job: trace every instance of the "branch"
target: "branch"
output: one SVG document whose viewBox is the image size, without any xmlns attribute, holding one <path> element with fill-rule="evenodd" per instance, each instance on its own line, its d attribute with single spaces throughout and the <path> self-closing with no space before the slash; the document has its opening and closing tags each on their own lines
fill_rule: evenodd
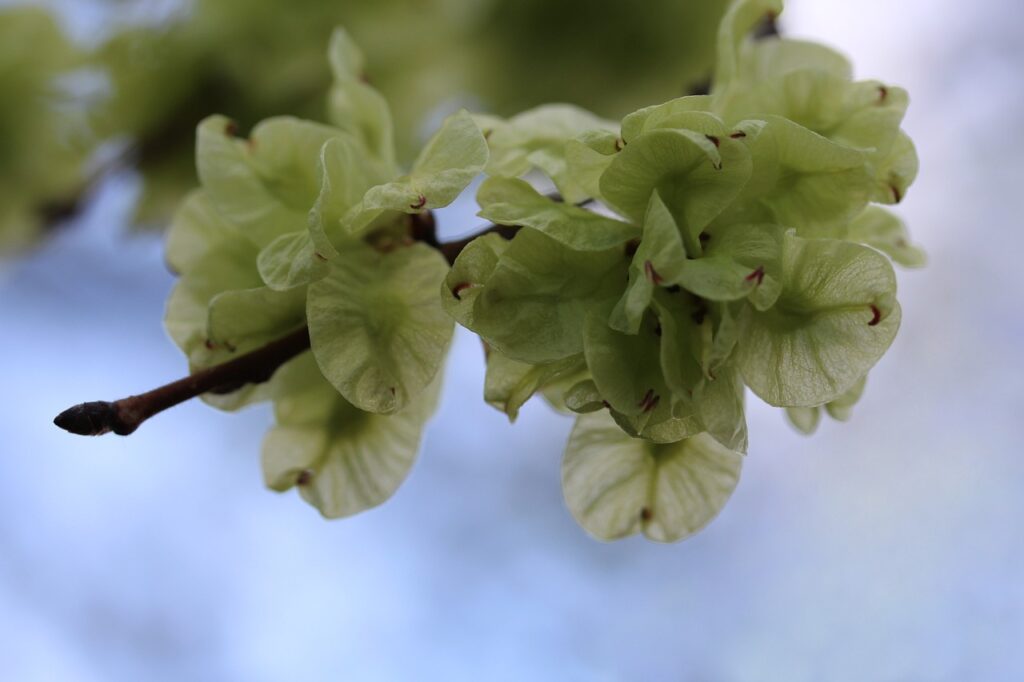
<svg viewBox="0 0 1024 682">
<path fill-rule="evenodd" d="M 61 428 L 78 435 L 101 435 L 112 431 L 119 435 L 131 434 L 148 418 L 160 412 L 204 393 L 224 393 L 233 391 L 247 384 L 267 381 L 280 366 L 310 348 L 309 328 L 303 327 L 252 352 L 222 364 L 214 366 L 145 393 L 112 402 L 99 401 L 83 403 L 64 411 L 54 419 L 54 423 Z"/>
<path fill-rule="evenodd" d="M 83 403 L 67 409 L 54 419 L 55 425 L 74 434 L 95 436 L 111 432 L 120 435 L 129 435 L 150 417 L 174 406 L 205 393 L 229 393 L 249 384 L 261 383 L 269 380 L 280 366 L 310 348 L 309 327 L 303 327 L 263 347 L 232 360 L 203 370 L 142 394 L 128 397 L 113 402 L 97 401 Z M 414 216 L 412 238 L 434 247 L 452 264 L 464 248 L 474 239 L 485 234 L 496 233 L 510 240 L 518 230 L 518 226 L 490 225 L 463 239 L 441 243 L 437 241 L 432 214 L 427 213 Z"/>
</svg>

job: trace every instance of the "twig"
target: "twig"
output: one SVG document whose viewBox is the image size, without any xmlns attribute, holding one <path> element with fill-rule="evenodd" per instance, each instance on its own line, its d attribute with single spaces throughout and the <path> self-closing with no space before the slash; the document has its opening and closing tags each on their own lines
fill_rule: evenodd
<svg viewBox="0 0 1024 682">
<path fill-rule="evenodd" d="M 67 409 L 53 420 L 57 426 L 76 435 L 100 435 L 111 432 L 120 435 L 128 435 L 135 431 L 145 420 L 167 409 L 205 393 L 229 393 L 248 384 L 262 383 L 270 379 L 276 370 L 288 361 L 310 348 L 309 327 L 303 327 L 265 346 L 230 361 L 214 366 L 142 394 L 128 397 L 113 402 L 97 401 L 83 403 Z M 412 237 L 437 249 L 452 265 L 464 248 L 474 239 L 485 234 L 496 233 L 510 240 L 520 228 L 516 226 L 490 225 L 463 239 L 441 243 L 436 240 L 433 217 L 429 212 L 413 218 Z"/>
<path fill-rule="evenodd" d="M 303 327 L 254 351 L 225 363 L 214 366 L 148 392 L 112 402 L 99 401 L 83 403 L 64 411 L 54 419 L 54 423 L 61 428 L 78 435 L 100 435 L 111 432 L 121 435 L 131 434 L 148 418 L 160 412 L 204 393 L 213 392 L 229 392 L 247 384 L 267 381 L 280 366 L 310 348 L 309 328 Z"/>
</svg>

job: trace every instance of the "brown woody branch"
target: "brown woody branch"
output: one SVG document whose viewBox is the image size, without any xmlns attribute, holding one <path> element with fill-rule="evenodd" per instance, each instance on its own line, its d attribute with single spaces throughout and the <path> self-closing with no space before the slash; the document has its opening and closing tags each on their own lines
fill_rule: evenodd
<svg viewBox="0 0 1024 682">
<path fill-rule="evenodd" d="M 61 428 L 78 435 L 100 435 L 111 432 L 121 435 L 131 434 L 148 418 L 160 412 L 204 393 L 224 393 L 236 390 L 247 384 L 266 382 L 281 365 L 308 349 L 310 345 L 308 327 L 303 327 L 291 333 L 243 356 L 198 372 L 145 393 L 112 402 L 99 401 L 83 403 L 66 410 L 55 418 L 54 423 Z"/>
<path fill-rule="evenodd" d="M 269 380 L 282 365 L 310 348 L 309 327 L 303 327 L 258 349 L 232 360 L 200 371 L 145 393 L 110 402 L 102 401 L 86 402 L 67 409 L 53 420 L 57 426 L 74 434 L 95 436 L 111 432 L 120 435 L 129 435 L 150 417 L 174 406 L 205 393 L 229 393 L 249 384 L 257 384 Z M 510 240 L 520 228 L 514 226 L 490 225 L 463 239 L 442 243 L 437 240 L 432 215 L 428 212 L 413 217 L 412 238 L 438 249 L 451 265 L 464 248 L 474 239 L 485 234 L 496 233 Z"/>
</svg>

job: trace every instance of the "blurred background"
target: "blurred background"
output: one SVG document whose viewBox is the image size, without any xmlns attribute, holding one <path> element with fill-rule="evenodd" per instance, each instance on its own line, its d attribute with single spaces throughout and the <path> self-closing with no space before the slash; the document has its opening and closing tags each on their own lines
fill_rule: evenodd
<svg viewBox="0 0 1024 682">
<path fill-rule="evenodd" d="M 877 78 L 907 87 L 913 100 L 904 126 L 917 143 L 922 173 L 898 211 L 931 258 L 927 270 L 899 272 L 904 321 L 895 345 L 874 371 L 850 424 L 826 421 L 811 439 L 796 434 L 778 411 L 750 401 L 751 448 L 739 488 L 719 518 L 694 539 L 666 547 L 635 539 L 605 545 L 588 537 L 573 521 L 560 498 L 559 459 L 572 422 L 531 401 L 514 427 L 481 400 L 484 366 L 478 341 L 460 331 L 450 359 L 443 403 L 410 477 L 388 504 L 354 518 L 328 523 L 295 496 L 263 489 L 258 449 L 271 415 L 265 406 L 228 416 L 194 401 L 154 419 L 129 438 L 79 439 L 53 427 L 52 416 L 76 401 L 122 397 L 179 377 L 186 362 L 162 331 L 162 307 L 173 280 L 164 267 L 157 225 L 188 176 L 170 156 L 148 168 L 141 121 L 149 96 L 114 106 L 97 118 L 70 105 L 61 113 L 115 140 L 96 147 L 84 132 L 62 140 L 68 172 L 41 173 L 48 183 L 19 187 L 6 170 L 0 201 L 35 194 L 39 229 L 20 237 L 0 262 L 0 360 L 4 387 L 0 447 L 0 678 L 12 680 L 772 680 L 943 681 L 1024 679 L 1024 386 L 1024 274 L 1024 191 L 1024 9 L 1017 0 L 790 1 L 780 23 L 785 34 L 823 41 L 851 55 L 860 78 Z M 652 26 L 671 29 L 684 2 L 667 0 L 613 14 L 568 12 L 561 3 L 513 3 L 499 12 L 439 14 L 420 27 L 362 2 L 347 3 L 370 55 L 381 45 L 380 86 L 412 101 L 425 122 L 464 102 L 504 113 L 555 97 L 562 83 L 578 101 L 612 117 L 636 105 L 670 98 L 701 78 L 702 47 L 669 34 L 645 42 L 637 38 Z M 48 3 L 78 46 L 114 51 L 111 35 L 124 26 L 168 26 L 181 19 L 179 3 L 69 0 Z M 102 99 L 96 64 L 54 47 L 58 38 L 39 28 L 5 33 L 0 53 L 31 54 L 31 69 L 82 69 L 66 89 Z M 490 84 L 454 68 L 411 93 L 401 63 L 430 66 L 486 60 L 504 79 Z M 38 121 L 42 141 L 49 122 L 21 109 L 19 67 L 1 73 L 0 134 L 12 113 Z M 470 192 L 440 217 L 447 235 L 469 232 L 477 223 Z M 269 2 L 209 2 L 236 18 L 268 10 Z M 2 133 L 0 164 L 15 159 L 28 142 Z M 567 41 L 567 60 L 521 37 Z M 688 19 L 687 32 L 714 18 L 710 2 Z M 218 56 L 204 47 L 189 57 L 200 73 Z M 643 19 L 625 39 L 614 29 L 642 8 Z M 172 80 L 149 75 L 144 83 L 171 98 Z M 142 173 L 102 162 L 128 153 Z M 486 47 L 454 40 L 458 30 L 486 39 Z M 263 73 L 258 48 L 239 65 Z M 318 60 L 325 46 L 319 38 L 301 46 Z M 609 55 L 608 65 L 579 57 L 587 49 Z M 698 68 L 673 71 L 667 55 Z"/>
</svg>

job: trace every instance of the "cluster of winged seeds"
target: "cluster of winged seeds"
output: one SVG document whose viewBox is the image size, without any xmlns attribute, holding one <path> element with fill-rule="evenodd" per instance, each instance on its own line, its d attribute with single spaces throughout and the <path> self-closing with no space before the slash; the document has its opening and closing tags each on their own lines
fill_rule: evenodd
<svg viewBox="0 0 1024 682">
<path fill-rule="evenodd" d="M 260 347 L 307 324 L 312 349 L 279 368 L 270 381 L 204 399 L 229 410 L 260 400 L 273 399 L 277 424 L 266 437 L 263 460 L 266 483 L 280 491 L 298 485 L 302 495 L 328 517 L 346 516 L 381 503 L 393 493 L 414 461 L 423 427 L 434 408 L 439 390 L 438 376 L 453 332 L 453 322 L 443 311 L 437 292 L 449 266 L 437 249 L 408 240 L 410 215 L 447 205 L 483 170 L 488 158 L 486 140 L 465 111 L 448 118 L 404 176 L 395 162 L 389 108 L 379 94 L 362 81 L 362 56 L 340 29 L 331 41 L 330 56 L 335 82 L 330 97 L 329 126 L 286 117 L 265 120 L 242 140 L 230 120 L 217 115 L 200 123 L 197 139 L 197 164 L 201 187 L 187 199 L 172 224 L 167 242 L 167 261 L 181 276 L 167 304 L 166 325 L 172 337 L 188 356 L 193 369 L 211 366 Z"/>
<path fill-rule="evenodd" d="M 873 81 L 853 82 L 847 59 L 820 45 L 787 39 L 752 40 L 747 34 L 767 13 L 779 14 L 782 0 L 738 0 L 721 23 L 713 91 L 636 111 L 615 125 L 568 105 L 545 106 L 504 121 L 460 112 L 447 120 L 405 176 L 394 162 L 390 116 L 382 98 L 361 80 L 362 57 L 342 31 L 332 41 L 331 127 L 287 118 L 266 120 L 245 140 L 236 138 L 229 120 L 216 116 L 200 125 L 197 158 L 202 187 L 185 204 L 172 227 L 167 258 L 182 277 L 168 304 L 167 327 L 196 368 L 215 364 L 308 325 L 312 350 L 287 363 L 269 382 L 208 399 L 226 409 L 273 398 L 277 423 L 265 440 L 263 462 L 267 483 L 277 491 L 293 487 L 328 517 L 349 515 L 384 501 L 405 477 L 437 397 L 440 371 L 455 321 L 479 335 L 489 349 L 485 398 L 514 419 L 523 402 L 539 391 L 558 409 L 578 414 L 563 463 L 563 486 L 570 511 L 590 533 L 609 540 L 638 532 L 659 541 L 681 540 L 709 523 L 736 486 L 747 445 L 744 386 L 770 404 L 786 408 L 796 426 L 811 432 L 823 408 L 839 419 L 847 417 L 871 369 L 892 342 L 901 320 L 891 259 L 910 267 L 924 264 L 897 217 L 877 205 L 898 203 L 917 172 L 917 155 L 900 125 L 907 103 L 905 91 Z M 413 238 L 414 216 L 448 204 L 482 171 L 487 175 L 477 194 L 483 219 L 519 228 L 511 240 L 492 232 L 469 242 L 451 267 L 436 247 Z M 543 195 L 520 177 L 539 170 L 559 188 L 559 200 Z"/>
</svg>

